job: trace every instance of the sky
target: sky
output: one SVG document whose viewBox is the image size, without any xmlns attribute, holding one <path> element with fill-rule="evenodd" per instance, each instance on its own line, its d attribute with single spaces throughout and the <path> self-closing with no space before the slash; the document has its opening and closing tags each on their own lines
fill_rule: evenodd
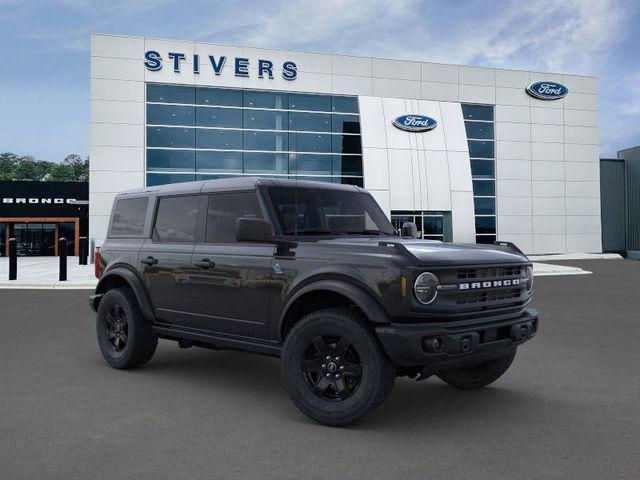
<svg viewBox="0 0 640 480">
<path fill-rule="evenodd" d="M 0 69 L 0 152 L 10 152 L 58 162 L 71 153 L 88 156 L 90 129 L 90 33 L 96 32 L 332 53 L 590 75 L 598 76 L 601 157 L 615 157 L 618 150 L 640 144 L 640 0 L 530 0 L 526 1 L 446 0 L 343 0 L 286 2 L 247 0 L 239 1 L 105 0 L 0 0 L 0 41 L 3 59 Z"/>
</svg>

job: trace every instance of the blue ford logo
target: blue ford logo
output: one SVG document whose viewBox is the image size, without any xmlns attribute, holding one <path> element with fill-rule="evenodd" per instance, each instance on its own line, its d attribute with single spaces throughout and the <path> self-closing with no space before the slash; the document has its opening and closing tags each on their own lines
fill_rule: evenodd
<svg viewBox="0 0 640 480">
<path fill-rule="evenodd" d="M 540 81 L 531 84 L 526 87 L 526 92 L 532 97 L 544 100 L 556 100 L 565 97 L 569 91 L 567 87 L 559 83 L 546 81 Z"/>
<path fill-rule="evenodd" d="M 434 129 L 437 125 L 437 121 L 430 117 L 424 115 L 410 114 L 402 115 L 394 119 L 393 125 L 402 130 L 413 132 L 422 132 Z"/>
</svg>

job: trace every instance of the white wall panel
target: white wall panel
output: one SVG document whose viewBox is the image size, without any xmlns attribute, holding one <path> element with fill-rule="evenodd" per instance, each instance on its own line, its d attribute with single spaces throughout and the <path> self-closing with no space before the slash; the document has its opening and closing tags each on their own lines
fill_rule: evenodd
<svg viewBox="0 0 640 480">
<path fill-rule="evenodd" d="M 501 241 L 508 241 L 513 243 L 520 249 L 525 253 L 529 252 L 530 254 L 533 250 L 533 238 L 531 234 L 503 234 L 499 232 L 497 238 Z"/>
<path fill-rule="evenodd" d="M 449 171 L 450 186 L 452 191 L 465 191 L 472 192 L 473 190 L 469 157 L 466 152 L 447 151 L 447 155 Z"/>
<path fill-rule="evenodd" d="M 424 82 L 444 82 L 458 84 L 458 65 L 441 64 L 431 63 L 421 63 L 421 80 Z"/>
<path fill-rule="evenodd" d="M 498 180 L 496 183 L 496 195 L 504 197 L 531 197 L 531 188 L 532 186 L 530 181 L 522 180 Z"/>
<path fill-rule="evenodd" d="M 427 202 L 424 209 L 433 210 L 451 210 L 451 199 L 450 195 L 451 189 L 449 169 L 448 161 L 446 152 L 442 151 L 425 151 L 424 162 L 426 179 Z"/>
<path fill-rule="evenodd" d="M 130 37 L 111 35 L 95 34 L 91 36 L 91 55 L 99 57 L 126 58 L 139 60 L 144 57 L 144 38 L 140 37 Z"/>
<path fill-rule="evenodd" d="M 576 143 L 584 145 L 588 144 L 592 144 L 594 145 L 598 144 L 598 127 L 574 126 L 565 126 L 565 139 L 566 143 Z"/>
<path fill-rule="evenodd" d="M 402 150 L 397 150 L 389 149 L 388 152 L 391 173 L 389 182 L 390 186 L 390 205 L 392 210 L 412 210 L 416 209 L 414 194 L 415 187 L 414 184 L 414 175 L 412 159 L 408 151 Z"/>
<path fill-rule="evenodd" d="M 373 59 L 366 57 L 358 57 L 342 55 L 331 55 L 331 71 L 333 74 L 346 75 L 353 75 L 367 77 L 371 78 L 373 73 Z"/>
<path fill-rule="evenodd" d="M 563 113 L 563 109 L 558 109 L 535 107 L 531 106 L 531 123 L 542 124 L 559 125 L 563 125 L 564 121 Z"/>
<path fill-rule="evenodd" d="M 459 83 L 464 84 L 491 86 L 495 86 L 496 82 L 496 71 L 492 68 L 464 66 L 460 66 L 458 70 L 459 78 Z"/>
<path fill-rule="evenodd" d="M 122 101 L 141 102 L 144 100 L 145 84 L 141 81 L 116 80 L 106 79 L 93 79 L 91 83 L 91 100 L 109 100 Z"/>
<path fill-rule="evenodd" d="M 600 181 L 566 181 L 566 196 L 569 197 L 598 198 L 600 198 Z"/>
<path fill-rule="evenodd" d="M 565 180 L 565 164 L 562 162 L 535 161 L 532 165 L 532 180 Z"/>
<path fill-rule="evenodd" d="M 566 162 L 566 179 L 572 181 L 597 181 L 599 178 L 599 163 L 589 163 L 579 162 L 574 163 L 570 162 Z"/>
<path fill-rule="evenodd" d="M 602 252 L 602 240 L 601 233 L 595 233 L 593 234 L 567 234 L 567 250 L 571 252 Z"/>
<path fill-rule="evenodd" d="M 368 147 L 387 148 L 386 131 L 386 123 L 383 106 L 382 99 L 378 97 L 373 97 L 359 96 L 359 107 L 361 123 L 362 137 L 362 143 L 363 147 Z"/>
<path fill-rule="evenodd" d="M 531 215 L 532 211 L 532 197 L 506 197 L 498 196 L 496 199 L 496 213 L 499 215 Z"/>
<path fill-rule="evenodd" d="M 566 215 L 581 215 L 586 216 L 591 215 L 600 214 L 600 197 L 596 198 L 566 198 Z"/>
<path fill-rule="evenodd" d="M 123 80 L 130 80 L 143 81 L 145 77 L 145 70 L 142 61 L 133 59 L 123 58 L 91 57 L 91 78 Z"/>
<path fill-rule="evenodd" d="M 547 161 L 564 162 L 564 143 L 535 142 L 531 142 L 532 160 L 535 161 Z"/>
<path fill-rule="evenodd" d="M 530 106 L 530 97 L 525 92 L 524 87 L 520 88 L 496 87 L 495 90 L 496 104 L 499 105 L 524 106 Z"/>
<path fill-rule="evenodd" d="M 578 93 L 597 94 L 597 81 L 595 77 L 591 77 L 572 75 L 563 75 L 562 83 L 569 88 L 570 93 Z"/>
<path fill-rule="evenodd" d="M 531 160 L 531 143 L 527 142 L 497 141 L 496 142 L 496 158 L 508 160 Z"/>
<path fill-rule="evenodd" d="M 135 146 L 142 147 L 144 139 L 144 125 L 121 124 L 99 123 L 92 123 L 91 132 L 91 142 L 92 146 Z"/>
<path fill-rule="evenodd" d="M 452 213 L 452 218 L 453 240 L 458 243 L 475 243 L 475 223 L 473 211 L 473 194 L 470 192 L 465 192 L 451 191 Z"/>
<path fill-rule="evenodd" d="M 572 93 L 563 98 L 565 104 L 565 108 L 569 109 L 584 110 L 597 110 L 597 96 L 592 94 Z"/>
<path fill-rule="evenodd" d="M 420 82 L 412 80 L 395 80 L 373 77 L 373 95 L 382 97 L 401 98 L 420 98 L 421 92 Z"/>
<path fill-rule="evenodd" d="M 421 82 L 421 98 L 424 99 L 444 101 L 458 101 L 458 85 L 452 83 L 430 82 Z"/>
<path fill-rule="evenodd" d="M 565 211 L 565 199 L 562 195 L 558 197 L 536 197 L 532 199 L 533 213 L 536 216 L 544 216 L 561 215 L 564 219 Z"/>
<path fill-rule="evenodd" d="M 564 109 L 564 121 L 565 125 L 578 126 L 582 126 L 597 127 L 598 123 L 597 115 L 597 111 L 593 110 L 576 110 Z"/>
<path fill-rule="evenodd" d="M 508 233 L 523 234 L 532 233 L 532 217 L 527 215 L 507 216 L 500 215 L 497 219 L 499 234 L 510 234 Z"/>
<path fill-rule="evenodd" d="M 545 197 L 549 198 L 554 197 L 563 197 L 565 194 L 565 181 L 532 181 L 531 188 L 533 197 Z"/>
<path fill-rule="evenodd" d="M 495 74 L 495 82 L 497 86 L 517 88 L 521 89 L 526 87 L 529 83 L 529 73 L 525 71 L 511 70 L 496 69 Z"/>
<path fill-rule="evenodd" d="M 101 100 L 94 100 L 91 105 L 91 122 L 121 123 L 140 124 L 144 124 L 144 103 L 140 102 Z"/>
<path fill-rule="evenodd" d="M 468 152 L 468 147 L 465 128 L 460 103 L 440 102 L 440 106 L 447 150 L 450 151 L 463 151 Z"/>
<path fill-rule="evenodd" d="M 495 118 L 497 122 L 509 122 L 530 123 L 530 111 L 528 107 L 524 106 L 502 105 L 496 105 L 495 110 Z"/>
<path fill-rule="evenodd" d="M 599 162 L 599 153 L 597 145 L 566 144 L 565 147 L 565 160 L 568 162 Z"/>
<path fill-rule="evenodd" d="M 137 147 L 117 146 L 106 146 L 92 145 L 90 152 L 90 156 L 91 160 L 90 164 L 91 172 L 95 170 L 103 170 L 121 172 L 137 172 L 144 170 L 144 148 L 141 146 Z"/>
<path fill-rule="evenodd" d="M 421 64 L 417 62 L 373 58 L 373 78 L 389 79 L 412 80 L 420 81 L 420 76 Z"/>
<path fill-rule="evenodd" d="M 593 215 L 587 216 L 579 216 L 575 215 L 566 217 L 567 227 L 567 233 L 572 234 L 599 234 L 601 230 L 601 221 L 600 216 Z"/>
<path fill-rule="evenodd" d="M 567 229 L 566 224 L 567 217 L 563 215 L 543 215 L 533 217 L 533 231 L 537 234 L 565 234 Z"/>
<path fill-rule="evenodd" d="M 564 142 L 564 133 L 562 125 L 553 125 L 531 124 L 531 140 L 535 142 Z"/>
<path fill-rule="evenodd" d="M 533 234 L 533 253 L 536 254 L 561 253 L 566 251 L 566 236 L 563 234 Z"/>
<path fill-rule="evenodd" d="M 346 75 L 332 75 L 331 79 L 332 85 L 332 93 L 339 94 L 362 95 L 370 96 L 373 92 L 373 82 L 371 78 Z"/>
<path fill-rule="evenodd" d="M 459 87 L 459 98 L 461 102 L 491 104 L 495 104 L 496 96 L 495 87 L 491 86 L 460 84 Z"/>
<path fill-rule="evenodd" d="M 531 180 L 532 172 L 531 162 L 524 160 L 502 160 L 498 159 L 496 166 L 496 175 L 499 180 Z"/>
<path fill-rule="evenodd" d="M 496 122 L 495 135 L 498 140 L 530 142 L 530 125 L 526 123 Z"/>
<path fill-rule="evenodd" d="M 389 189 L 389 182 L 390 174 L 386 148 L 379 148 L 363 147 L 363 172 L 365 184 L 365 188 L 378 189 Z"/>
</svg>

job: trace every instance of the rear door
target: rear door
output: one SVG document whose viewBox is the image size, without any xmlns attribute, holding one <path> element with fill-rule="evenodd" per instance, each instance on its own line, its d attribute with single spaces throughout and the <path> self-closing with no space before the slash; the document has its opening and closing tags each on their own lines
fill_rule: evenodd
<svg viewBox="0 0 640 480">
<path fill-rule="evenodd" d="M 242 242 L 235 242 L 235 224 L 238 217 L 253 218 L 262 218 L 262 211 L 255 190 L 242 192 L 222 192 L 209 194 L 206 221 L 206 228 L 204 242 L 196 244 L 192 257 L 192 263 L 197 269 L 191 276 L 191 298 L 190 305 L 194 327 L 213 332 L 261 338 L 268 338 L 269 292 L 271 285 L 272 262 L 275 249 L 274 244 Z"/>
<path fill-rule="evenodd" d="M 194 244 L 196 240 L 198 219 L 201 203 L 207 199 L 204 195 L 159 196 L 151 239 L 147 239 L 139 254 L 140 270 L 143 275 L 157 318 L 164 323 L 187 326 L 191 324 L 189 314 L 190 275 L 194 270 L 191 263 Z"/>
</svg>

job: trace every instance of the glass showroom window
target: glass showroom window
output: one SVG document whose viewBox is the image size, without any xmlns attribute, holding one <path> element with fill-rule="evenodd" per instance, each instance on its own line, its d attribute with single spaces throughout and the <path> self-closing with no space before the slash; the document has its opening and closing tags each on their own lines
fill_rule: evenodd
<svg viewBox="0 0 640 480">
<path fill-rule="evenodd" d="M 463 104 L 462 109 L 468 143 L 473 183 L 475 216 L 476 238 L 476 243 L 493 243 L 496 239 L 495 174 L 495 136 L 494 107 L 490 105 Z"/>
<path fill-rule="evenodd" d="M 361 132 L 357 97 L 232 89 L 228 88 L 196 87 L 155 84 L 146 84 L 146 145 L 147 185 L 248 175 L 285 178 L 297 178 L 363 186 Z"/>
<path fill-rule="evenodd" d="M 419 238 L 446 241 L 451 241 L 445 231 L 446 230 L 444 226 L 448 213 L 435 211 L 391 211 L 391 222 L 395 230 L 400 234 L 403 223 L 408 222 L 415 223 L 417 227 Z"/>
</svg>

